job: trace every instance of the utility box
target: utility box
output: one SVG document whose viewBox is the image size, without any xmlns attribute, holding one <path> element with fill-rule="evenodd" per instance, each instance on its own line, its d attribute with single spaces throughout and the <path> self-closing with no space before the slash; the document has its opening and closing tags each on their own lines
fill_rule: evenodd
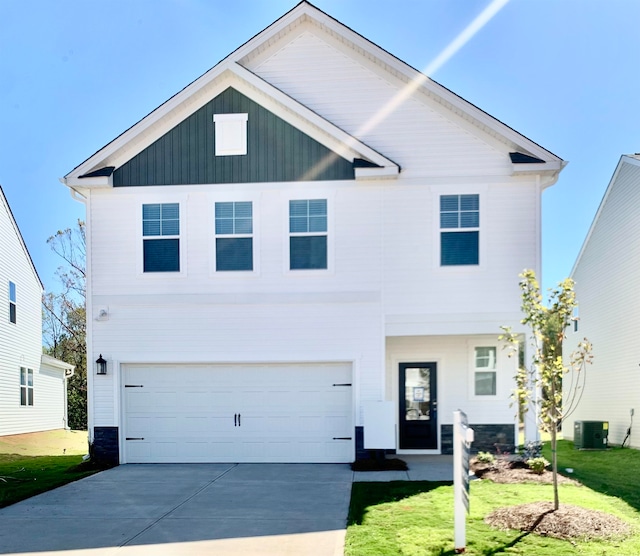
<svg viewBox="0 0 640 556">
<path fill-rule="evenodd" d="M 608 448 L 608 437 L 609 423 L 606 421 L 575 421 L 574 426 L 574 439 L 575 449 L 593 449 L 600 450 Z"/>
</svg>

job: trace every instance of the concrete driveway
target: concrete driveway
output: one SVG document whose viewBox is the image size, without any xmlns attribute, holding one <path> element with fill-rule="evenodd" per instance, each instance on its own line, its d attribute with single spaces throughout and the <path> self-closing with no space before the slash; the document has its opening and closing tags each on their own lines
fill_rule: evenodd
<svg viewBox="0 0 640 556">
<path fill-rule="evenodd" d="M 172 556 L 235 555 L 276 555 L 335 556 L 343 554 L 345 529 L 353 474 L 348 465 L 264 464 L 219 464 L 123 465 L 24 501 L 0 510 L 0 554 L 57 554 L 63 556 L 90 555 L 168 555 Z"/>
</svg>

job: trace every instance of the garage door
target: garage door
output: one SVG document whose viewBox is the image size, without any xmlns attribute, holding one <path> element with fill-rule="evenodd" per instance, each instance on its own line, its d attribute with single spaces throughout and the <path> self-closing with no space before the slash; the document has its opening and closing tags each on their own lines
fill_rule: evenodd
<svg viewBox="0 0 640 556">
<path fill-rule="evenodd" d="M 354 459 L 351 364 L 306 364 L 240 365 L 124 366 L 122 380 L 124 420 L 125 456 L 127 463 L 200 462 L 348 462 Z"/>
</svg>

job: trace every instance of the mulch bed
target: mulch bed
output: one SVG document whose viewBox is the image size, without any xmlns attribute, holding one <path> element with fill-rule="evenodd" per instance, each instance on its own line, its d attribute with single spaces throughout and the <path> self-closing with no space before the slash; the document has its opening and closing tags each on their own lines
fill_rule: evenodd
<svg viewBox="0 0 640 556">
<path fill-rule="evenodd" d="M 580 540 L 622 538 L 632 534 L 633 530 L 627 523 L 612 515 L 593 510 L 571 505 L 563 504 L 554 512 L 552 502 L 537 502 L 520 505 L 500 508 L 484 518 L 485 523 L 499 530 L 515 530 L 567 540 Z M 553 483 L 553 474 L 549 469 L 540 474 L 535 474 L 520 461 L 499 460 L 493 465 L 483 464 L 474 459 L 471 463 L 471 469 L 478 478 L 490 480 L 497 483 L 507 484 L 531 482 Z M 558 483 L 581 485 L 576 480 L 558 474 Z"/>
<path fill-rule="evenodd" d="M 516 506 L 499 508 L 485 518 L 485 523 L 497 529 L 504 530 L 517 530 L 525 532 L 532 532 L 542 536 L 547 536 L 565 540 L 583 540 L 619 538 L 626 537 L 633 533 L 632 528 L 625 522 L 615 516 L 594 510 L 579 507 L 571 505 L 561 504 L 558 510 L 553 512 L 553 502 L 537 502 Z"/>
</svg>

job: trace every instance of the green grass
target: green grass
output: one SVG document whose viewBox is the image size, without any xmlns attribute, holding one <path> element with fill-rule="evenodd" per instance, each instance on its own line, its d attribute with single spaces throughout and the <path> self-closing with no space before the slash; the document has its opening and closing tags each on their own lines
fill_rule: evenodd
<svg viewBox="0 0 640 556">
<path fill-rule="evenodd" d="M 560 485 L 560 501 L 613 514 L 631 524 L 637 532 L 633 537 L 614 541 L 580 541 L 574 543 L 515 531 L 503 532 L 492 529 L 482 521 L 495 508 L 539 501 L 551 501 L 553 497 L 552 485 L 534 484 L 501 485 L 485 481 L 472 481 L 470 495 L 471 512 L 467 520 L 467 555 L 515 554 L 538 556 L 592 555 L 605 556 L 620 555 L 637 556 L 640 552 L 640 492 L 637 486 L 640 473 L 640 451 L 615 449 L 597 452 L 576 451 L 570 441 L 560 441 L 558 453 L 560 470 L 573 467 L 573 477 L 581 481 L 585 486 Z M 353 483 L 345 551 L 346 556 L 395 556 L 454 555 L 453 488 L 450 483 L 418 482 L 391 482 L 387 483 Z M 550 454 L 546 446 L 544 455 L 549 459 Z"/>
<path fill-rule="evenodd" d="M 640 474 L 640 451 L 634 449 L 614 447 L 604 451 L 575 450 L 573 441 L 560 440 L 558 444 L 558 466 L 561 473 L 577 480 L 586 486 L 595 491 L 622 499 L 635 509 L 640 511 L 640 489 L 638 485 Z M 543 451 L 544 456 L 551 462 L 551 453 L 549 445 L 545 444 Z M 566 473 L 566 468 L 573 468 L 573 474 Z"/>
<path fill-rule="evenodd" d="M 82 464 L 82 455 L 87 452 L 86 432 L 59 431 L 0 437 L 0 508 L 14 503 L 84 477 L 97 471 L 86 464 Z"/>
</svg>

